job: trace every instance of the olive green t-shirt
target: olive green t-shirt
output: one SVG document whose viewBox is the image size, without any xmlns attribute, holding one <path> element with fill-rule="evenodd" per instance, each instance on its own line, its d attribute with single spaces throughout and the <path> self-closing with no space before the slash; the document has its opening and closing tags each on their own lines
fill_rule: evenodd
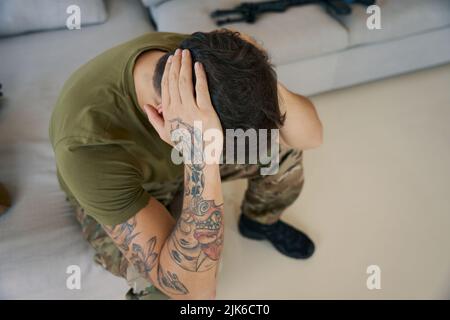
<svg viewBox="0 0 450 320">
<path fill-rule="evenodd" d="M 147 205 L 150 196 L 147 190 L 150 185 L 169 183 L 178 179 L 183 173 L 182 166 L 174 164 L 171 160 L 171 147 L 161 140 L 137 102 L 133 78 L 133 69 L 136 58 L 144 51 L 154 49 L 166 51 L 174 50 L 187 35 L 168 33 L 149 33 L 107 51 L 88 62 L 74 73 L 64 85 L 52 115 L 49 130 L 50 138 L 56 157 L 58 179 L 62 188 L 71 202 L 84 208 L 86 212 L 102 224 L 113 225 L 126 221 Z"/>
</svg>

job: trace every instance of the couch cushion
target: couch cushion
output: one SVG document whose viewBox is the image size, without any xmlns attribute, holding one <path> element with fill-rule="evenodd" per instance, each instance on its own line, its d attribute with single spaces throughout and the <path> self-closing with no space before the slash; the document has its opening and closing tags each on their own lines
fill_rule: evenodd
<svg viewBox="0 0 450 320">
<path fill-rule="evenodd" d="M 230 24 L 226 26 L 252 35 L 266 47 L 272 56 L 273 64 L 284 64 L 306 58 L 340 50 L 346 48 L 348 43 L 347 31 L 337 21 L 327 14 L 323 8 L 317 5 L 307 5 L 298 7 L 293 7 L 282 13 L 269 13 L 261 15 L 255 24 L 239 23 Z M 159 31 L 165 31 L 189 33 L 197 31 L 210 31 L 218 28 L 215 23 L 210 17 L 210 13 L 216 9 L 232 8 L 240 3 L 240 0 L 173 0 L 151 7 L 151 12 Z"/>
<path fill-rule="evenodd" d="M 103 0 L 61 0 L 57 1 L 51 0 L 2 0 L 0 3 L 0 36 L 8 36 L 28 32 L 49 29 L 66 28 L 66 19 L 70 16 L 66 11 L 70 5 L 77 5 L 80 7 L 81 25 L 86 25 L 90 24 L 101 23 L 105 21 L 107 16 L 104 5 Z"/>
<path fill-rule="evenodd" d="M 378 0 L 377 3 L 381 9 L 381 30 L 369 30 L 366 25 L 366 21 L 369 16 L 366 12 L 366 8 L 359 5 L 353 5 L 353 13 L 348 16 L 341 16 L 335 17 L 349 30 L 349 41 L 351 46 L 373 42 L 384 41 L 420 33 L 450 25 L 450 0 L 444 0 Z"/>
</svg>

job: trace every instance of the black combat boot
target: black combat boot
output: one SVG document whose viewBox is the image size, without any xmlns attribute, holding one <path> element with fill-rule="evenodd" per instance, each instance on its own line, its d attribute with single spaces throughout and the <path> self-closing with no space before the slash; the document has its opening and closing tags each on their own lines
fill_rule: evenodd
<svg viewBox="0 0 450 320">
<path fill-rule="evenodd" d="M 301 231 L 279 220 L 276 223 L 268 225 L 260 223 L 250 219 L 244 215 L 242 213 L 239 222 L 239 230 L 242 235 L 248 238 L 258 240 L 267 240 L 273 244 L 273 245 L 278 251 L 287 256 L 298 259 L 305 259 L 310 257 L 314 253 L 315 247 L 311 239 Z"/>
</svg>

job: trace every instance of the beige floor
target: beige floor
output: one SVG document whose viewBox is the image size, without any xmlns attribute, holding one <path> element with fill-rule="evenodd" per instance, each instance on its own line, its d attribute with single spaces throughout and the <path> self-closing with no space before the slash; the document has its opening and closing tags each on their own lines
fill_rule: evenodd
<svg viewBox="0 0 450 320">
<path fill-rule="evenodd" d="M 232 182 L 225 185 L 227 231 L 218 294 L 218 298 L 228 299 L 263 298 L 279 299 L 340 298 L 372 299 L 387 298 L 450 298 L 450 65 L 436 68 L 320 95 L 313 98 L 325 127 L 325 143 L 320 149 L 305 152 L 306 184 L 301 197 L 285 214 L 285 220 L 304 230 L 316 241 L 317 253 L 308 261 L 297 261 L 281 256 L 267 243 L 244 239 L 237 232 L 236 223 L 245 182 Z M 373 264 L 381 267 L 381 290 L 368 290 L 366 286 L 366 267 Z"/>
</svg>

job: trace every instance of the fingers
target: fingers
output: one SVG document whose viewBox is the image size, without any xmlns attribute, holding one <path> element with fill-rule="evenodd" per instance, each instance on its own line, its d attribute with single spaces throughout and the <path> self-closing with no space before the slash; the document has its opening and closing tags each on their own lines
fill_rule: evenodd
<svg viewBox="0 0 450 320">
<path fill-rule="evenodd" d="M 192 61 L 190 51 L 186 49 L 182 50 L 181 67 L 179 77 L 179 84 L 180 96 L 183 104 L 191 105 L 195 105 L 194 90 L 193 86 L 192 73 Z"/>
<path fill-rule="evenodd" d="M 170 101 L 169 82 L 169 75 L 172 56 L 169 56 L 166 62 L 161 82 L 161 93 L 162 105 L 166 108 L 170 105 Z"/>
<path fill-rule="evenodd" d="M 211 101 L 208 89 L 206 74 L 201 63 L 197 62 L 195 64 L 196 83 L 195 87 L 196 99 L 194 96 L 194 87 L 192 79 L 192 59 L 189 50 L 183 50 L 183 55 L 181 50 L 177 49 L 170 61 L 166 65 L 166 71 L 168 68 L 168 76 L 162 80 L 165 87 L 166 100 L 170 99 L 170 105 L 175 105 L 179 104 L 188 105 L 196 105 L 200 108 L 211 108 Z M 167 91 L 169 92 L 167 99 Z"/>
<path fill-rule="evenodd" d="M 163 119 L 154 108 L 148 105 L 144 105 L 144 109 L 147 115 L 148 119 L 151 124 L 155 129 L 159 135 L 160 137 L 164 136 L 164 121 Z"/>
<path fill-rule="evenodd" d="M 200 109 L 205 109 L 210 108 L 213 106 L 212 105 L 208 89 L 206 74 L 204 70 L 203 66 L 200 62 L 196 62 L 195 65 L 196 84 L 195 88 L 196 94 L 196 100 L 197 104 Z"/>
<path fill-rule="evenodd" d="M 181 100 L 179 90 L 179 75 L 181 64 L 181 50 L 177 49 L 171 61 L 169 76 L 169 85 L 170 103 L 173 104 L 177 104 L 181 103 Z"/>
</svg>

